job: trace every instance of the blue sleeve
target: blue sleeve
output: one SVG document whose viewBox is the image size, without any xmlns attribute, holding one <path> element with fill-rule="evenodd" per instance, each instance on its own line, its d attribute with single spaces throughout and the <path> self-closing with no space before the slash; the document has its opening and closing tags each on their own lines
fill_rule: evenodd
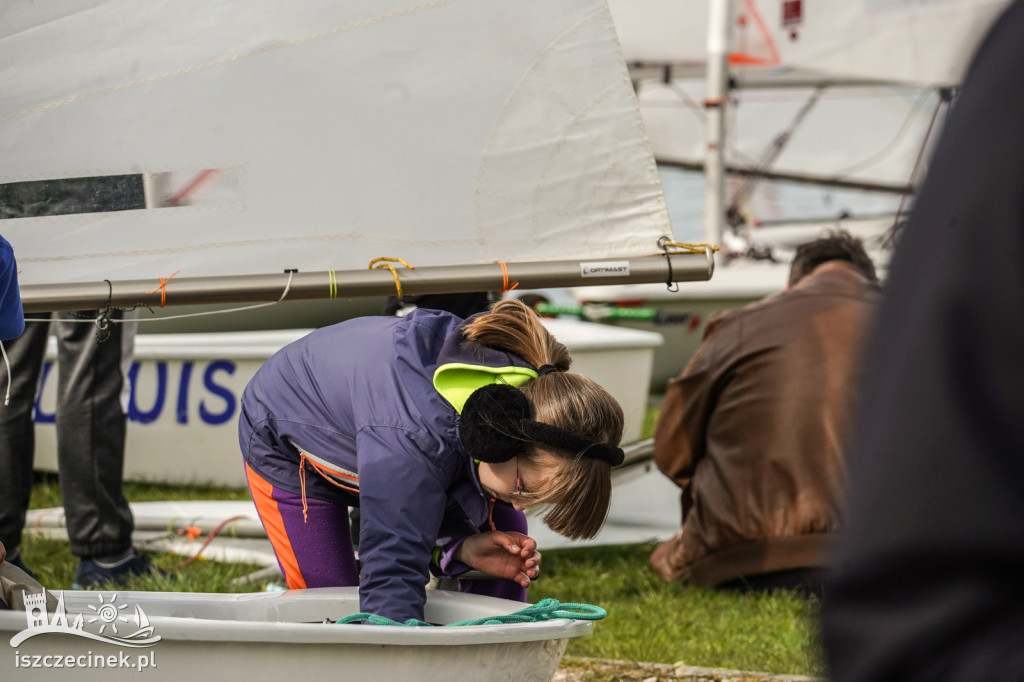
<svg viewBox="0 0 1024 682">
<path fill-rule="evenodd" d="M 360 610 L 402 622 L 410 618 L 422 620 L 431 559 L 446 506 L 446 486 L 441 471 L 415 441 L 415 435 L 406 430 L 392 427 L 363 428 L 357 437 L 360 484 L 360 558 L 363 566 L 360 584 Z"/>
<path fill-rule="evenodd" d="M 0 340 L 12 339 L 20 336 L 24 329 L 25 324 L 18 280 L 17 266 L 12 246 L 4 238 L 0 236 Z"/>
</svg>

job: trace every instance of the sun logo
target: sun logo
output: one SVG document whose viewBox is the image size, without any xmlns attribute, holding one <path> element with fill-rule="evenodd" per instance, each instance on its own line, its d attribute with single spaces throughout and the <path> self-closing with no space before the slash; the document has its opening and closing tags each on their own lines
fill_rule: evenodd
<svg viewBox="0 0 1024 682">
<path fill-rule="evenodd" d="M 100 604 L 99 608 L 89 604 L 88 608 L 97 612 L 97 616 L 88 618 L 89 623 L 100 621 L 99 635 L 103 633 L 107 625 L 110 625 L 113 632 L 117 634 L 117 626 L 116 621 L 120 620 L 125 623 L 129 622 L 128 618 L 120 615 L 120 610 L 127 608 L 126 604 L 118 605 L 114 604 L 118 595 L 112 594 L 110 602 L 105 603 L 102 592 L 98 595 Z"/>
</svg>

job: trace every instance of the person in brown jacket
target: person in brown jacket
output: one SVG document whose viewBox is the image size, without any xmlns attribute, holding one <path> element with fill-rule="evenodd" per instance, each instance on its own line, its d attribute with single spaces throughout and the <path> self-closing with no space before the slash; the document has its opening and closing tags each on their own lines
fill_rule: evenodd
<svg viewBox="0 0 1024 682">
<path fill-rule="evenodd" d="M 703 342 L 680 375 L 669 382 L 655 432 L 655 460 L 660 470 L 681 488 L 682 526 L 676 535 L 656 548 L 649 561 L 663 579 L 687 581 L 695 585 L 763 589 L 796 589 L 821 594 L 828 547 L 840 528 L 845 473 L 844 448 L 848 419 L 857 400 L 862 342 L 880 293 L 875 269 L 860 240 L 840 231 L 797 248 L 786 290 L 740 309 L 715 313 L 708 322 Z"/>
</svg>

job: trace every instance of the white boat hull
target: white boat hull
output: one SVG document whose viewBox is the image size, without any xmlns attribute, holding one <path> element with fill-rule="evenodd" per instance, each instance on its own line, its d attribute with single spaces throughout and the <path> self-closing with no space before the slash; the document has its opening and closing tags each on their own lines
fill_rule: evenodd
<svg viewBox="0 0 1024 682">
<path fill-rule="evenodd" d="M 358 611 L 357 588 L 323 588 L 270 593 L 212 594 L 137 592 L 102 593 L 82 591 L 63 592 L 69 622 L 80 613 L 95 620 L 83 629 L 97 632 L 96 607 L 101 599 L 143 609 L 160 640 L 148 647 L 125 647 L 69 634 L 40 634 L 27 638 L 18 635 L 28 629 L 25 611 L 0 611 L 0 637 L 18 642 L 3 658 L 4 680 L 54 679 L 53 669 L 25 667 L 40 657 L 72 657 L 78 665 L 113 655 L 118 661 L 125 660 L 134 667 L 82 667 L 73 673 L 75 679 L 104 681 L 143 672 L 146 680 L 212 679 L 280 682 L 296 678 L 348 680 L 551 680 L 570 638 L 592 634 L 592 622 L 561 619 L 529 623 L 443 627 L 409 627 L 366 625 L 339 625 L 332 622 Z M 519 602 L 428 589 L 426 620 L 440 624 L 511 613 L 527 606 Z"/>
<path fill-rule="evenodd" d="M 130 373 L 130 394 L 126 396 L 128 421 L 124 480 L 240 487 L 246 486 L 237 438 L 238 405 L 245 386 L 265 360 L 283 346 L 310 332 L 309 328 L 274 331 L 182 334 L 141 334 L 136 337 L 135 362 Z M 630 443 L 640 439 L 655 351 L 664 341 L 660 334 L 568 320 L 545 320 L 554 335 L 568 346 L 574 357 L 573 370 L 589 376 L 608 389 L 622 404 L 626 417 L 623 442 Z M 56 366 L 52 345 L 37 397 L 35 468 L 42 471 L 57 471 L 55 418 Z"/>
</svg>

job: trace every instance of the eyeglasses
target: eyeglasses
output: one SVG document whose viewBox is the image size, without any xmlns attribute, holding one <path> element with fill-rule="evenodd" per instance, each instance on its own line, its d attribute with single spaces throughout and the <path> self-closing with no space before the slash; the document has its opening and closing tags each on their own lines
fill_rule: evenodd
<svg viewBox="0 0 1024 682">
<path fill-rule="evenodd" d="M 518 455 L 516 458 L 516 486 L 515 490 L 510 493 L 511 495 L 520 496 L 524 494 L 522 483 L 520 475 L 519 466 Z"/>
</svg>

